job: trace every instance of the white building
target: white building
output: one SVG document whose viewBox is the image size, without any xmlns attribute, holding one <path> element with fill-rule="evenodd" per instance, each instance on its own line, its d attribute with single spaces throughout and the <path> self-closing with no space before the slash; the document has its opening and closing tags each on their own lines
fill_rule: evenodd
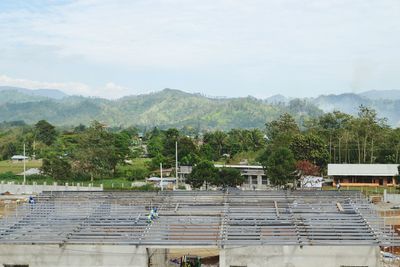
<svg viewBox="0 0 400 267">
<path fill-rule="evenodd" d="M 268 187 L 270 183 L 266 176 L 263 166 L 257 165 L 225 165 L 215 164 L 214 166 L 218 168 L 233 168 L 239 170 L 241 173 L 241 175 L 247 178 L 242 186 L 243 187 L 250 189 L 264 189 Z"/>
<path fill-rule="evenodd" d="M 333 184 L 336 185 L 339 181 L 342 186 L 395 186 L 397 183 L 396 179 L 399 174 L 399 164 L 328 164 L 328 176 L 333 179 Z"/>
<path fill-rule="evenodd" d="M 232 168 L 236 169 L 240 171 L 241 175 L 247 177 L 242 187 L 249 189 L 264 189 L 268 187 L 270 183 L 266 176 L 263 166 L 257 165 L 245 165 L 239 164 L 235 165 L 223 164 L 225 165 L 219 164 L 213 164 L 217 168 Z M 184 182 L 187 177 L 192 171 L 192 166 L 179 166 L 179 181 Z"/>
<path fill-rule="evenodd" d="M 14 162 L 22 162 L 25 158 L 25 160 L 29 160 L 29 157 L 21 155 L 15 155 L 11 157 L 11 160 Z"/>
</svg>

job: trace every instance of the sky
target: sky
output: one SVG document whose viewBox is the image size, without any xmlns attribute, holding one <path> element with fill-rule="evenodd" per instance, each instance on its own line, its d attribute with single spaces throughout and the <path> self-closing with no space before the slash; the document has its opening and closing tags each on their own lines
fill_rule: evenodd
<svg viewBox="0 0 400 267">
<path fill-rule="evenodd" d="M 85 0 L 80 1 L 60 0 L 0 0 L 0 85 L 18 86 L 28 88 L 58 88 L 69 94 L 111 98 L 152 92 L 171 88 L 213 96 L 239 97 L 251 95 L 262 99 L 277 94 L 293 97 L 311 97 L 323 94 L 400 89 L 400 0 L 394 0 L 174 0 Z"/>
</svg>

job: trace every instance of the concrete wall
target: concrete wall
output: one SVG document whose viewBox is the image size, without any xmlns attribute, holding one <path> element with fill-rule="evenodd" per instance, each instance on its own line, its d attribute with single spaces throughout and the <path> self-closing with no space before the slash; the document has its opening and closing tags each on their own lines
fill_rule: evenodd
<svg viewBox="0 0 400 267">
<path fill-rule="evenodd" d="M 75 266 L 98 267 L 114 266 L 119 267 L 146 267 L 150 266 L 159 267 L 167 266 L 167 249 L 147 249 L 143 247 L 124 245 L 67 245 L 63 246 L 53 245 L 14 245 L 0 244 L 0 267 L 4 264 L 29 264 L 29 267 L 71 267 Z M 302 248 L 298 246 L 251 246 L 247 247 L 228 247 L 220 250 L 220 267 L 242 266 L 251 267 L 330 267 L 353 266 L 381 267 L 380 258 L 380 252 L 378 247 L 360 246 L 306 246 Z"/>
<path fill-rule="evenodd" d="M 0 184 L 0 193 L 9 192 L 12 194 L 36 194 L 40 193 L 44 191 L 102 191 L 103 187 L 83 186 L 75 185 L 77 186 L 65 185 L 59 185 L 55 184 L 51 185 L 41 184 L 28 185 L 20 184 L 15 184 L 11 182 L 6 183 L 2 182 Z"/>
<path fill-rule="evenodd" d="M 240 266 L 253 267 L 329 267 L 352 266 L 361 266 L 376 267 L 380 266 L 380 254 L 379 247 L 359 246 L 305 246 L 301 248 L 298 246 L 256 246 L 252 247 L 246 247 L 226 248 L 220 251 L 220 267 Z"/>
<path fill-rule="evenodd" d="M 393 203 L 400 203 L 400 194 L 387 194 L 384 196 L 384 200 L 385 202 L 387 201 Z"/>
<path fill-rule="evenodd" d="M 109 245 L 68 245 L 61 247 L 57 245 L 12 245 L 0 244 L 0 267 L 4 264 L 29 264 L 29 267 L 73 267 L 77 266 L 94 267 L 107 267 L 111 266 L 118 267 L 148 267 L 148 252 L 145 247 Z"/>
</svg>

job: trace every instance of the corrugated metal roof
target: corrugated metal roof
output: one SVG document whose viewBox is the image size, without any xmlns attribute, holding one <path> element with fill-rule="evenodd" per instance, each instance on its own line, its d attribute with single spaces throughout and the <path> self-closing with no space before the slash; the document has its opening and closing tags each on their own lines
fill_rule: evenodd
<svg viewBox="0 0 400 267">
<path fill-rule="evenodd" d="M 399 175 L 398 164 L 328 164 L 328 176 L 394 176 Z"/>
<path fill-rule="evenodd" d="M 246 169 L 263 169 L 263 166 L 259 165 L 230 165 L 214 164 L 215 167 L 218 168 L 226 167 L 227 168 Z"/>
</svg>

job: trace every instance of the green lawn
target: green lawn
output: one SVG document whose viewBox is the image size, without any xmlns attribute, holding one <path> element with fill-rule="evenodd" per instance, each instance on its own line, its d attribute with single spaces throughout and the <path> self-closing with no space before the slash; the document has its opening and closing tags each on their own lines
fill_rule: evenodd
<svg viewBox="0 0 400 267">
<path fill-rule="evenodd" d="M 140 188 L 131 188 L 132 182 L 125 174 L 129 174 L 130 169 L 134 167 L 140 166 L 144 167 L 151 159 L 143 159 L 139 158 L 132 161 L 132 164 L 122 165 L 117 165 L 117 177 L 97 179 L 94 179 L 93 186 L 100 186 L 100 184 L 103 184 L 103 188 L 107 190 L 117 190 L 142 189 Z M 23 176 L 16 176 L 15 174 L 23 173 L 23 163 L 14 163 L 10 161 L 0 161 L 0 180 L 6 182 L 13 181 L 17 183 L 23 183 Z M 27 184 L 31 184 L 35 182 L 42 185 L 45 181 L 48 184 L 52 184 L 56 181 L 50 177 L 40 176 L 34 176 L 27 176 L 26 179 Z M 70 185 L 75 185 L 80 182 L 81 186 L 86 186 L 90 183 L 90 180 L 84 179 L 75 179 L 69 180 L 57 181 L 59 185 L 67 183 Z M 33 168 L 39 168 L 42 164 L 41 160 L 26 161 L 26 169 Z"/>
<path fill-rule="evenodd" d="M 23 172 L 23 162 L 13 163 L 14 162 L 7 160 L 9 161 L 0 161 L 0 174 L 2 173 L 11 172 L 15 174 L 18 174 Z M 26 169 L 33 168 L 40 168 L 42 165 L 42 161 L 40 160 L 28 160 L 30 161 L 26 161 Z"/>
</svg>

